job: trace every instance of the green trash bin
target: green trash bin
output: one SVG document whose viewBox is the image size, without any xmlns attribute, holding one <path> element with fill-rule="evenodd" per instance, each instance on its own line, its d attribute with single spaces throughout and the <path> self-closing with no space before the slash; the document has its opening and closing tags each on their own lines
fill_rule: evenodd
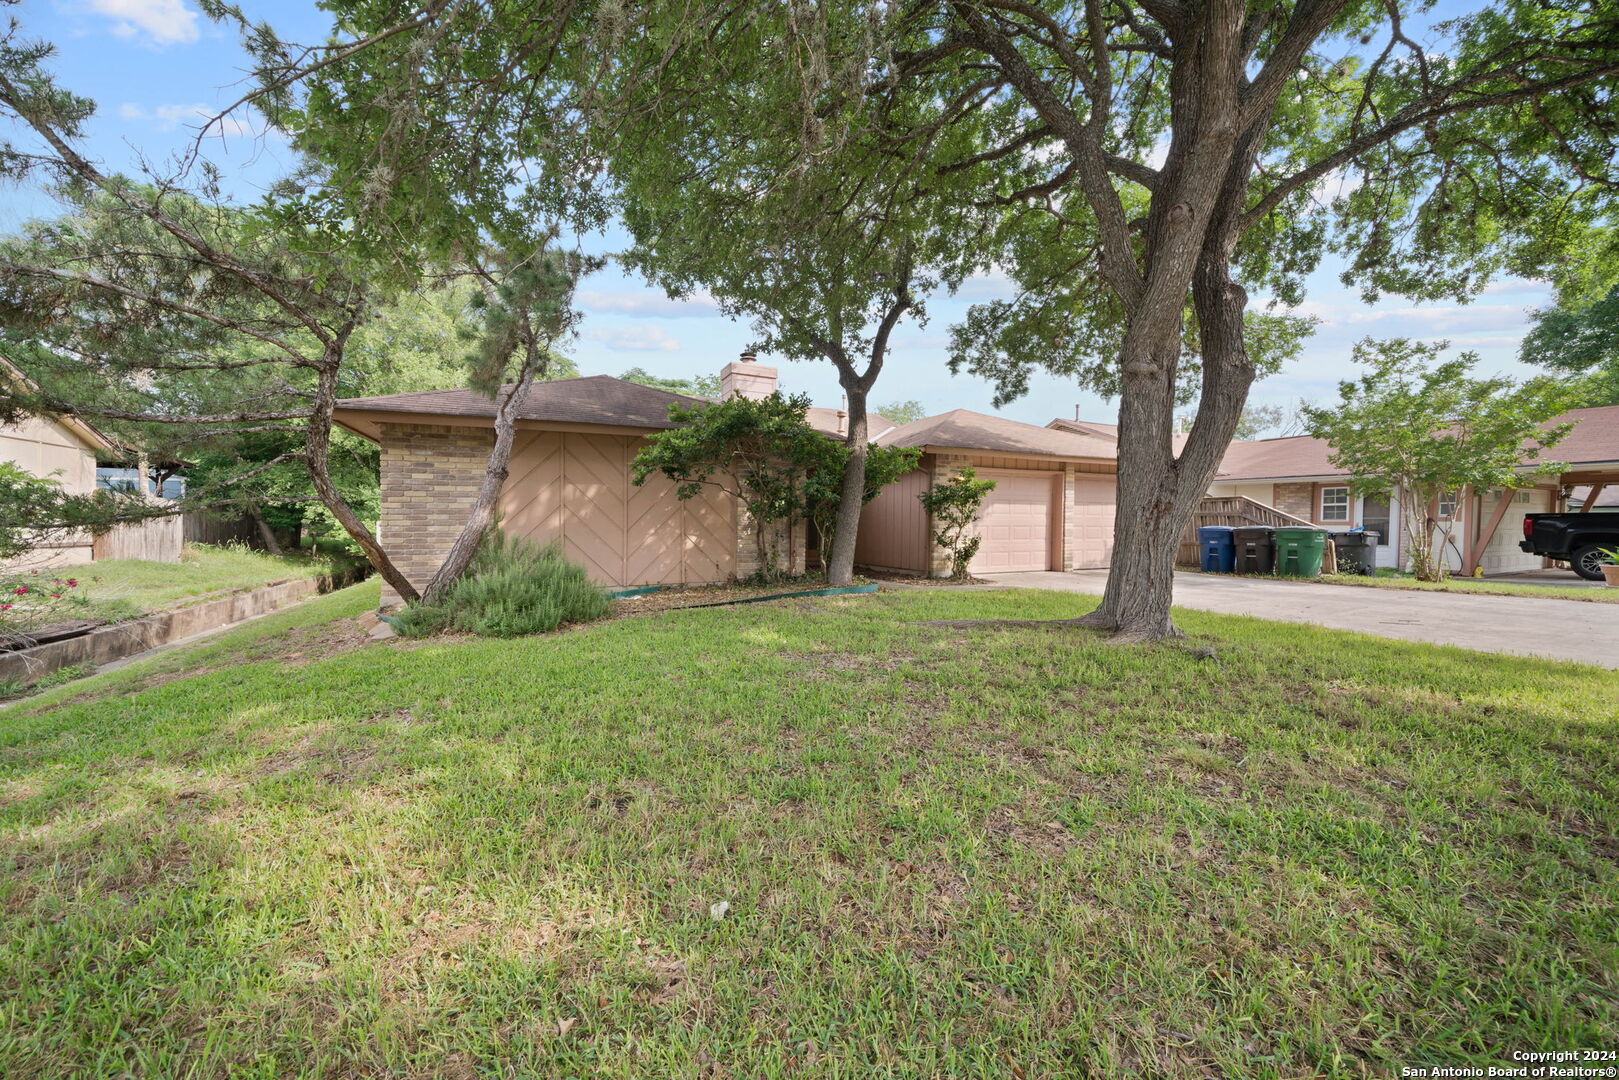
<svg viewBox="0 0 1619 1080">
<path fill-rule="evenodd" d="M 1327 535 L 1325 530 L 1302 527 L 1279 527 L 1274 530 L 1275 558 L 1275 572 L 1281 575 L 1301 577 L 1314 577 L 1320 575 Z"/>
</svg>

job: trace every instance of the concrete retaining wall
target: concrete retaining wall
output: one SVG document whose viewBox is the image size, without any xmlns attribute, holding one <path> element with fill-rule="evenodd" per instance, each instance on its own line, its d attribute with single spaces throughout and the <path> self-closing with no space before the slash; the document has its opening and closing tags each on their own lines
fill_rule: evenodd
<svg viewBox="0 0 1619 1080">
<path fill-rule="evenodd" d="M 226 595 L 219 598 L 121 624 L 97 628 L 81 635 L 12 652 L 0 653 L 0 678 L 32 681 L 61 668 L 83 663 L 100 665 L 217 628 L 284 608 L 316 593 L 322 593 L 354 583 L 366 576 L 361 568 L 333 576 L 282 582 Z"/>
</svg>

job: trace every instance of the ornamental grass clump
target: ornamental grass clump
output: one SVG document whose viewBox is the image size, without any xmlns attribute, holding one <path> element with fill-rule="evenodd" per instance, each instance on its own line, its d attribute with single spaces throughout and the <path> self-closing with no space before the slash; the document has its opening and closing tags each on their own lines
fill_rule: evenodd
<svg viewBox="0 0 1619 1080">
<path fill-rule="evenodd" d="M 419 637 L 449 629 L 488 637 L 510 637 L 550 632 L 563 625 L 600 619 L 611 611 L 611 602 L 601 588 L 590 582 L 583 567 L 565 560 L 556 545 L 542 545 L 492 530 L 484 540 L 467 575 L 449 586 L 437 599 L 412 604 L 388 620 L 402 636 Z"/>
</svg>

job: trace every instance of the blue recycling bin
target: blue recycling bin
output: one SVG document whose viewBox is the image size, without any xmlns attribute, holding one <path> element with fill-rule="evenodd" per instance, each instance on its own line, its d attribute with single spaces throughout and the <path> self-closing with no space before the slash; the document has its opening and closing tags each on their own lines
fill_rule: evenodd
<svg viewBox="0 0 1619 1080">
<path fill-rule="evenodd" d="M 1233 527 L 1225 526 L 1206 526 L 1198 528 L 1198 537 L 1201 554 L 1201 569 L 1206 572 L 1225 573 L 1235 573 L 1236 553 Z"/>
</svg>

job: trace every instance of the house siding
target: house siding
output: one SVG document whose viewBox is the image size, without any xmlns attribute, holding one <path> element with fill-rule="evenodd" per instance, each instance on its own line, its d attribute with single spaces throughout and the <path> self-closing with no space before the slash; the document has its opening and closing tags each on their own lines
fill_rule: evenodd
<svg viewBox="0 0 1619 1080">
<path fill-rule="evenodd" d="M 16 424 L 0 427 L 0 458 L 33 475 L 54 480 L 66 494 L 86 494 L 95 490 L 96 462 L 94 450 L 64 425 L 41 417 L 26 417 Z M 56 533 L 26 558 L 27 566 L 37 569 L 88 564 L 94 559 L 92 537 L 83 533 Z"/>
<path fill-rule="evenodd" d="M 669 479 L 654 475 L 639 487 L 631 482 L 630 463 L 645 441 L 640 437 L 522 430 L 515 439 L 508 477 L 497 506 L 502 528 L 509 534 L 560 545 L 567 558 L 583 566 L 593 581 L 606 585 L 711 583 L 751 572 L 754 548 L 751 535 L 737 527 L 734 499 L 715 490 L 681 501 Z M 420 589 L 432 577 L 468 520 L 493 442 L 492 430 L 463 427 L 383 424 L 382 429 L 382 541 L 405 577 Z M 398 596 L 385 587 L 384 603 L 397 602 Z M 802 539 L 796 555 L 802 564 Z"/>
<path fill-rule="evenodd" d="M 930 530 L 928 516 L 918 497 L 930 488 L 933 474 L 930 460 L 924 459 L 921 466 L 880 491 L 862 512 L 856 543 L 855 561 L 861 566 L 926 574 L 930 564 Z"/>
</svg>

